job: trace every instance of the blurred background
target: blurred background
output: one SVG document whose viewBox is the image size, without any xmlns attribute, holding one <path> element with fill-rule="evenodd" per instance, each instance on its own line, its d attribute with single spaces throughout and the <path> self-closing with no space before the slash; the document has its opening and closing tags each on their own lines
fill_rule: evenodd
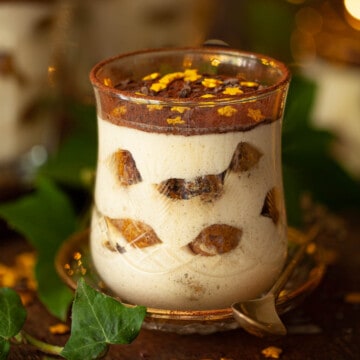
<svg viewBox="0 0 360 360">
<path fill-rule="evenodd" d="M 34 189 L 37 177 L 47 177 L 69 191 L 90 193 L 96 160 L 96 120 L 93 95 L 88 76 L 90 70 L 95 63 L 113 55 L 138 49 L 171 46 L 200 46 L 207 39 L 220 39 L 234 48 L 266 54 L 283 61 L 290 67 L 293 75 L 284 122 L 283 141 L 284 178 L 289 221 L 293 225 L 300 225 L 306 216 L 312 216 L 325 208 L 336 212 L 351 209 L 360 209 L 360 0 L 77 0 L 0 0 L 0 198 L 4 201 L 19 195 L 19 189 Z"/>
</svg>

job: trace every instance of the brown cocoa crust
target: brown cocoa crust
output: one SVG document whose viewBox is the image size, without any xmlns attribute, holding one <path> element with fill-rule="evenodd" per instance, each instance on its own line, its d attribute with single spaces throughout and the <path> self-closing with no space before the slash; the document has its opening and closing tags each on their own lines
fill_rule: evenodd
<svg viewBox="0 0 360 360">
<path fill-rule="evenodd" d="M 150 91 L 147 95 L 142 94 L 145 82 L 138 79 L 120 78 L 117 84 L 104 84 L 98 74 L 103 66 L 111 62 L 115 58 L 106 60 L 96 65 L 91 72 L 90 77 L 96 91 L 98 113 L 101 118 L 118 126 L 124 126 L 148 132 L 182 135 L 187 136 L 214 133 L 223 133 L 233 131 L 247 131 L 261 124 L 265 124 L 279 120 L 282 116 L 289 77 L 289 73 L 284 65 L 261 54 L 261 59 L 271 62 L 282 71 L 283 75 L 278 84 L 265 87 L 261 84 L 254 89 L 249 89 L 242 94 L 234 96 L 225 95 L 220 92 L 216 94 L 214 98 L 201 98 L 199 93 L 195 96 L 187 96 L 183 98 L 180 94 L 183 88 L 193 83 L 176 81 L 172 84 L 176 89 L 161 91 L 157 94 Z M 173 107 L 183 107 L 187 109 L 181 113 L 175 112 Z M 246 74 L 240 80 L 257 82 L 257 79 L 246 78 Z M 203 49 L 185 49 L 179 50 L 207 52 Z M 244 55 L 244 52 L 229 50 L 229 52 Z M 227 113 L 222 111 L 224 107 L 229 107 Z M 130 56 L 136 53 L 119 56 Z M 228 50 L 220 50 L 226 54 Z M 224 78 L 225 74 L 217 74 Z M 147 105 L 153 106 L 151 111 Z M 154 109 L 160 105 L 162 109 Z M 210 77 L 199 72 L 203 76 Z M 232 77 L 228 75 L 228 81 Z M 173 97 L 177 94 L 177 98 Z"/>
<path fill-rule="evenodd" d="M 99 93 L 100 116 L 103 120 L 108 121 L 118 126 L 124 126 L 148 132 L 164 133 L 187 136 L 214 133 L 224 133 L 232 131 L 247 131 L 252 129 L 261 124 L 267 124 L 277 120 L 282 116 L 283 108 L 281 104 L 284 101 L 285 91 L 282 89 L 254 102 L 237 102 L 233 100 L 225 105 L 211 104 L 210 101 L 202 101 L 196 106 L 192 106 L 182 114 L 178 114 L 170 109 L 174 106 L 165 106 L 160 110 L 155 110 L 149 111 L 147 104 L 139 104 L 123 100 L 116 96 L 109 96 L 109 94 Z M 218 109 L 225 106 L 230 106 L 236 109 L 236 113 L 231 116 L 219 116 Z M 169 125 L 168 119 L 174 119 L 179 115 L 184 122 L 173 125 Z M 262 120 L 257 120 L 251 116 L 252 111 L 261 114 Z M 123 108 L 121 114 L 113 109 Z M 185 101 L 183 107 L 189 107 Z M 277 105 L 273 106 L 274 101 Z M 276 111 L 272 111 L 275 107 Z"/>
</svg>

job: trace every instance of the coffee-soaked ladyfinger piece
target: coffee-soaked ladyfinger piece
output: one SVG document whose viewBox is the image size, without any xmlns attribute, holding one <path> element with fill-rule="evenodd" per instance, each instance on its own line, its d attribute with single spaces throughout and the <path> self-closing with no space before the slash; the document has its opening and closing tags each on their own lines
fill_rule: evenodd
<svg viewBox="0 0 360 360">
<path fill-rule="evenodd" d="M 210 175 L 200 176 L 190 180 L 186 179 L 177 179 L 173 178 L 165 181 L 161 183 L 158 187 L 160 192 L 169 197 L 175 199 L 190 199 L 194 197 L 199 196 L 203 199 L 208 201 L 218 198 L 221 194 L 223 190 L 223 181 L 224 177 L 223 173 L 218 175 Z"/>
<path fill-rule="evenodd" d="M 120 149 L 114 153 L 112 157 L 112 161 L 115 166 L 115 171 L 116 175 L 122 186 L 127 186 L 132 185 L 138 183 L 142 181 L 141 176 L 137 168 L 134 160 L 131 153 L 127 150 Z"/>
<path fill-rule="evenodd" d="M 268 191 L 265 197 L 264 203 L 261 211 L 261 215 L 267 217 L 271 218 L 275 225 L 276 224 L 277 224 L 279 220 L 280 214 L 278 208 L 278 203 L 279 197 L 278 197 L 276 188 L 272 188 L 272 189 Z"/>
<path fill-rule="evenodd" d="M 216 175 L 210 175 L 200 176 L 193 179 L 182 179 L 172 178 L 162 182 L 156 186 L 159 192 L 172 199 L 181 199 L 185 200 L 190 199 L 199 195 L 203 201 L 211 201 L 219 197 L 222 193 L 223 189 L 224 173 Z"/>
<path fill-rule="evenodd" d="M 214 224 L 203 229 L 200 233 L 192 242 L 188 244 L 189 248 L 196 254 L 207 256 L 213 256 L 219 254 L 223 254 L 229 252 L 237 247 L 241 239 L 242 234 L 242 230 L 238 228 L 229 225 L 223 224 Z"/>
<path fill-rule="evenodd" d="M 231 161 L 229 168 L 231 171 L 238 172 L 244 172 L 249 170 L 255 166 L 259 161 L 262 155 L 263 155 L 257 148 L 250 144 L 246 142 L 240 142 L 237 146 Z"/>
<path fill-rule="evenodd" d="M 155 245 L 156 244 L 162 243 L 153 229 L 148 225 L 140 221 L 135 220 L 127 218 L 119 219 L 113 219 L 106 216 L 106 221 L 108 225 L 115 227 L 116 229 L 128 243 L 132 246 L 136 248 L 143 248 Z"/>
</svg>

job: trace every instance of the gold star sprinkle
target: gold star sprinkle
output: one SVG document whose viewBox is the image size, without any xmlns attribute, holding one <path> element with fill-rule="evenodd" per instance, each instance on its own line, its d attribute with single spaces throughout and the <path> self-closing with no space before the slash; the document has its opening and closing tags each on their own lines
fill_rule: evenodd
<svg viewBox="0 0 360 360">
<path fill-rule="evenodd" d="M 148 110 L 150 111 L 154 111 L 163 109 L 163 105 L 155 104 L 150 104 L 152 105 L 147 105 Z"/>
<path fill-rule="evenodd" d="M 153 72 L 155 73 L 152 73 L 143 77 L 142 80 L 147 81 L 153 80 L 157 79 L 160 75 L 161 74 L 157 72 Z"/>
<path fill-rule="evenodd" d="M 165 75 L 161 78 L 159 79 L 159 83 L 167 85 L 174 81 L 178 79 L 182 79 L 184 77 L 184 73 L 182 72 L 173 72 L 175 73 L 170 73 Z"/>
<path fill-rule="evenodd" d="M 177 106 L 173 107 L 172 106 L 171 111 L 177 112 L 183 114 L 185 111 L 190 109 L 189 107 Z"/>
<path fill-rule="evenodd" d="M 230 117 L 236 113 L 237 111 L 238 110 L 231 106 L 224 106 L 226 107 L 219 108 L 217 111 L 219 115 L 223 116 Z"/>
<path fill-rule="evenodd" d="M 247 115 L 255 121 L 258 122 L 264 119 L 265 117 L 262 113 L 260 109 L 254 109 L 250 108 L 248 109 L 248 113 Z"/>
<path fill-rule="evenodd" d="M 201 98 L 213 98 L 216 96 L 212 94 L 203 94 L 205 95 L 201 95 Z"/>
<path fill-rule="evenodd" d="M 103 81 L 104 85 L 109 87 L 113 87 L 112 80 L 109 78 L 104 78 Z"/>
<path fill-rule="evenodd" d="M 260 85 L 256 82 L 250 81 L 241 81 L 240 84 L 240 86 L 248 87 L 249 88 L 253 87 L 257 87 Z"/>
<path fill-rule="evenodd" d="M 163 83 L 157 82 L 158 83 L 153 83 L 150 88 L 150 90 L 157 92 L 158 92 L 166 88 L 167 86 L 167 85 Z"/>
<path fill-rule="evenodd" d="M 219 85 L 222 84 L 222 81 L 217 79 L 211 78 L 206 78 L 202 81 L 202 85 L 205 87 L 210 88 L 214 88 Z"/>
<path fill-rule="evenodd" d="M 179 116 L 178 116 L 174 118 L 169 118 L 167 119 L 167 123 L 170 125 L 182 124 L 186 122 Z"/>
<path fill-rule="evenodd" d="M 122 115 L 126 114 L 127 110 L 125 105 L 121 106 L 119 106 L 114 108 L 111 112 L 111 115 L 117 117 L 121 116 Z"/>
<path fill-rule="evenodd" d="M 184 81 L 187 82 L 193 82 L 201 78 L 201 74 L 200 76 L 197 72 L 197 69 L 186 69 L 184 72 Z"/>
<path fill-rule="evenodd" d="M 236 87 L 227 87 L 222 93 L 226 95 L 236 95 L 243 94 L 243 92 L 240 88 Z"/>
</svg>

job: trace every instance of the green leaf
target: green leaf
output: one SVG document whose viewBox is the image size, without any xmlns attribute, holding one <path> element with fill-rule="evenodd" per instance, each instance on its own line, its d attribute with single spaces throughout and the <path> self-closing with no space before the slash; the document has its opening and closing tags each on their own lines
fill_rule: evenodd
<svg viewBox="0 0 360 360">
<path fill-rule="evenodd" d="M 10 350 L 10 342 L 7 340 L 3 338 L 0 338 L 0 360 L 6 360 Z"/>
<path fill-rule="evenodd" d="M 86 284 L 84 280 L 80 279 L 78 283 L 72 310 L 72 320 L 71 335 L 62 352 L 61 355 L 70 360 L 95 359 L 106 351 L 109 344 L 124 344 L 132 342 L 138 334 L 146 314 L 146 308 L 140 306 L 132 308 L 127 307 L 116 300 L 95 290 Z"/>
<path fill-rule="evenodd" d="M 5 339 L 9 339 L 19 333 L 25 322 L 26 318 L 26 311 L 22 303 L 19 295 L 14 290 L 7 288 L 0 288 L 0 337 Z"/>
<path fill-rule="evenodd" d="M 75 187 L 89 187 L 96 166 L 97 152 L 97 120 L 95 106 L 83 106 L 72 104 L 69 108 L 71 115 L 72 128 L 69 134 L 65 139 L 58 150 L 38 172 L 41 177 L 47 177 L 52 179 L 58 183 Z"/>
<path fill-rule="evenodd" d="M 19 333 L 24 324 L 26 317 L 26 311 L 24 307 L 18 294 L 14 290 L 7 288 L 0 288 L 0 338 L 9 339 Z"/>
<path fill-rule="evenodd" d="M 26 318 L 26 311 L 24 307 L 18 294 L 13 290 L 9 288 L 0 288 L 0 360 L 6 359 L 10 350 L 10 338 L 18 334 L 22 328 L 25 322 Z"/>
<path fill-rule="evenodd" d="M 54 261 L 55 255 L 60 245 L 69 235 L 75 231 L 77 223 L 74 211 L 69 200 L 59 188 L 49 180 L 38 179 L 36 191 L 14 202 L 0 205 L 0 215 L 17 231 L 25 236 L 36 249 L 38 253 L 38 259 L 35 270 L 36 276 L 38 283 L 38 294 L 40 299 L 52 314 L 64 320 L 65 320 L 70 303 L 72 299 L 72 293 L 64 284 L 57 275 L 54 265 Z"/>
</svg>

